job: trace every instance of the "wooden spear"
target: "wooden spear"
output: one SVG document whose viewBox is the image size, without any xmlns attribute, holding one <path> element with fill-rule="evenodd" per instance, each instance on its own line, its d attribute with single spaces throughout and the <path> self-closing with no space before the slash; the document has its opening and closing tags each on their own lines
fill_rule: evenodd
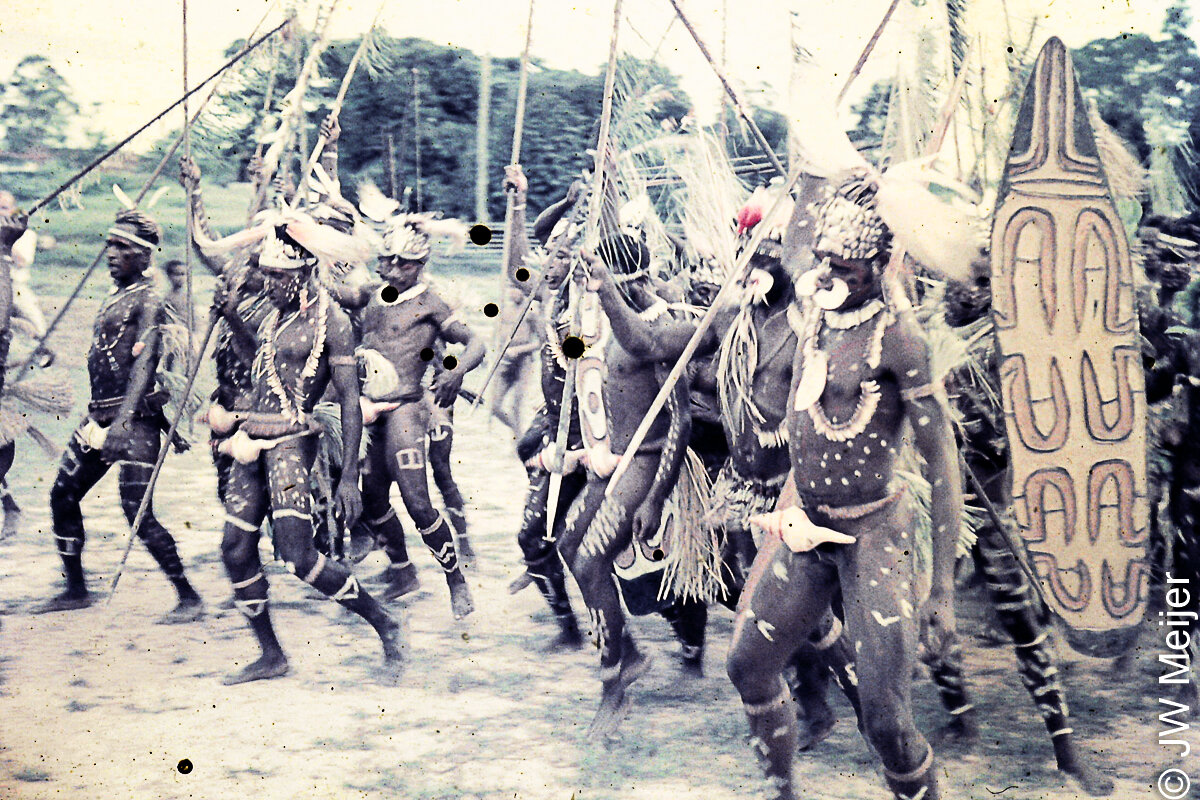
<svg viewBox="0 0 1200 800">
<path fill-rule="evenodd" d="M 285 21 L 253 43 L 249 45 L 229 60 L 204 80 L 141 126 L 96 158 L 49 194 L 35 202 L 27 213 L 30 218 L 48 203 L 96 168 L 156 122 L 160 120 L 205 86 L 222 75 L 246 55 L 287 25 L 288 21 Z M 212 97 L 211 91 L 208 98 Z"/>
<path fill-rule="evenodd" d="M 610 143 L 612 100 L 614 91 L 617 60 L 617 49 L 622 9 L 622 0 L 615 0 L 612 30 L 594 165 L 593 187 L 586 229 L 587 237 L 596 239 L 605 203 L 606 173 Z M 571 405 L 574 401 L 577 360 L 569 358 L 564 381 L 563 398 L 560 405 L 557 434 L 554 445 L 553 465 L 561 469 L 567 448 L 572 412 Z M 553 542 L 555 519 L 563 476 L 560 471 L 551 473 L 546 511 L 546 530 L 544 538 Z M 571 317 L 573 330 L 578 328 L 578 309 L 577 304 Z M 571 276 L 567 274 L 567 291 L 572 292 Z M 587 243 L 594 248 L 595 241 Z"/>
<path fill-rule="evenodd" d="M 348 89 L 361 59 L 370 42 L 372 34 L 387 1 L 383 1 L 378 8 L 371 25 L 367 32 L 363 37 L 348 66 L 329 114 L 336 117 L 342 108 Z M 298 205 L 307 188 L 313 168 L 321 156 L 327 141 L 326 136 L 322 133 L 318 138 L 302 172 L 299 185 L 290 207 L 294 210 Z"/>
<path fill-rule="evenodd" d="M 13 379 L 13 383 L 19 382 L 30 373 L 29 368 L 38 357 L 44 344 L 52 334 L 82 290 L 86 283 L 103 259 L 105 249 L 102 248 L 55 316 Z M 174 156 L 183 141 L 182 133 L 173 143 L 135 197 L 135 203 L 141 201 L 152 187 L 170 159 Z M 228 74 L 223 72 L 286 26 L 290 20 L 285 21 L 257 40 L 250 43 L 236 56 L 224 65 L 219 73 Z M 192 117 L 193 124 L 210 100 L 214 97 L 219 86 L 219 81 L 211 90 Z M 55 195 L 68 187 L 69 183 L 55 191 Z M 256 27 L 255 33 L 265 19 L 265 14 Z M 204 84 L 191 89 L 193 93 Z M 81 173 L 74 180 L 87 173 Z M 126 141 L 133 138 L 132 134 Z"/>
</svg>

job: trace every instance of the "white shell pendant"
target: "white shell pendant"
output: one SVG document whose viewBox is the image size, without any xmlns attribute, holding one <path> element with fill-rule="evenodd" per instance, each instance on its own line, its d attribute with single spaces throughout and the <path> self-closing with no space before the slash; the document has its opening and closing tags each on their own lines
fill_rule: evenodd
<svg viewBox="0 0 1200 800">
<path fill-rule="evenodd" d="M 793 411 L 802 411 L 806 410 L 818 402 L 824 391 L 827 382 L 828 356 L 819 350 L 807 355 L 804 360 L 803 371 L 794 395 L 793 406 Z"/>
<path fill-rule="evenodd" d="M 814 267 L 809 269 L 803 273 L 795 280 L 794 289 L 797 296 L 804 297 L 811 297 L 817 290 L 817 278 L 819 277 L 820 269 Z"/>
</svg>

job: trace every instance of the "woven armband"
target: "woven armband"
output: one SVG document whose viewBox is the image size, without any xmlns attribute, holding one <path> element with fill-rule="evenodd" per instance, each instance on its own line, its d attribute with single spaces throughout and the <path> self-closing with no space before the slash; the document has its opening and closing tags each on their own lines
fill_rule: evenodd
<svg viewBox="0 0 1200 800">
<path fill-rule="evenodd" d="M 929 397 L 944 396 L 945 392 L 944 386 L 941 381 L 932 381 L 922 385 L 901 390 L 900 395 L 903 400 L 907 402 L 911 402 Z"/>
</svg>

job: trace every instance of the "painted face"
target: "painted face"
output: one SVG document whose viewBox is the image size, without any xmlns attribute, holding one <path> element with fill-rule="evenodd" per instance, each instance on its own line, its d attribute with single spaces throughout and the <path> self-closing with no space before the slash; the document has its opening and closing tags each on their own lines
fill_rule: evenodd
<svg viewBox="0 0 1200 800">
<path fill-rule="evenodd" d="M 568 273 L 572 261 L 574 247 L 569 245 L 559 248 L 560 239 L 553 239 L 547 245 L 547 252 L 555 257 L 551 260 L 547 260 L 544 267 L 547 285 L 554 290 L 558 289 L 562 284 Z"/>
<path fill-rule="evenodd" d="M 816 267 L 816 292 L 813 297 L 819 306 L 828 310 L 856 308 L 880 293 L 880 282 L 874 259 L 844 259 L 831 254 L 816 253 L 816 256 L 824 262 Z"/>
<path fill-rule="evenodd" d="M 173 287 L 178 288 L 183 286 L 186 282 L 186 269 L 184 265 L 176 265 L 169 268 L 166 273 L 169 280 Z"/>
<path fill-rule="evenodd" d="M 415 286 L 425 266 L 424 262 L 410 260 L 395 256 L 380 256 L 377 261 L 377 272 L 384 280 L 397 289 L 403 291 Z"/>
<path fill-rule="evenodd" d="M 302 270 L 277 269 L 273 268 L 259 268 L 263 279 L 265 291 L 272 304 L 281 309 L 287 308 L 293 305 L 298 301 L 301 289 L 307 277 L 306 273 Z"/>
<path fill-rule="evenodd" d="M 707 308 L 711 306 L 720 290 L 720 286 L 709 282 L 700 281 L 690 283 L 688 295 L 688 302 L 698 307 Z"/>
<path fill-rule="evenodd" d="M 114 281 L 120 282 L 130 280 L 142 274 L 150 264 L 150 252 L 145 248 L 116 236 L 110 236 L 106 241 L 106 257 L 110 274 Z"/>
</svg>

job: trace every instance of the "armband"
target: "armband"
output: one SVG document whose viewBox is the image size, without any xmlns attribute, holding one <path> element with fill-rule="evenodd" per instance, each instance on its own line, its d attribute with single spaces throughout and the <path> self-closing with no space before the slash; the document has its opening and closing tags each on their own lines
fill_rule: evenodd
<svg viewBox="0 0 1200 800">
<path fill-rule="evenodd" d="M 911 402 L 929 397 L 944 396 L 945 392 L 944 386 L 942 381 L 932 381 L 922 385 L 900 390 L 901 399 L 907 402 Z"/>
<path fill-rule="evenodd" d="M 329 362 L 331 366 L 357 366 L 357 358 L 353 355 L 337 355 L 330 357 Z"/>
</svg>

